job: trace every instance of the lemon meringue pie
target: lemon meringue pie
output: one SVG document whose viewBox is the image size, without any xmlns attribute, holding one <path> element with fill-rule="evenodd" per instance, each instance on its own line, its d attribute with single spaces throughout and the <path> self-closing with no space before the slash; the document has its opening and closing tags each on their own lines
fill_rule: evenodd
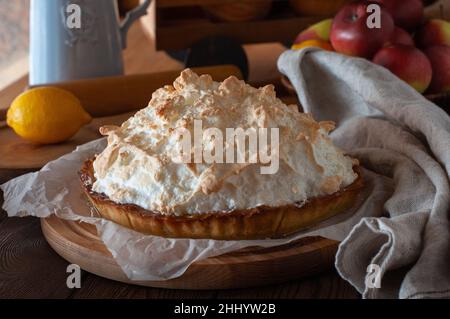
<svg viewBox="0 0 450 319">
<path fill-rule="evenodd" d="M 102 217 L 142 233 L 168 237 L 231 239 L 247 239 L 280 237 L 313 225 L 350 208 L 355 202 L 362 185 L 357 160 L 348 157 L 332 144 L 327 134 L 334 128 L 333 122 L 317 122 L 308 114 L 299 112 L 296 105 L 286 105 L 276 97 L 274 87 L 270 85 L 257 89 L 231 76 L 220 84 L 207 75 L 199 76 L 187 68 L 173 83 L 154 92 L 148 106 L 138 112 L 119 127 L 107 126 L 101 128 L 101 133 L 108 136 L 108 143 L 103 152 L 85 162 L 80 173 L 83 188 L 90 201 Z M 203 130 L 214 129 L 225 133 L 232 128 L 241 128 L 246 130 L 277 129 L 279 133 L 279 142 L 276 151 L 272 148 L 269 153 L 277 158 L 277 170 L 269 174 L 261 174 L 261 168 L 269 165 L 256 155 L 253 161 L 189 161 L 181 162 L 174 158 L 181 148 L 182 140 L 177 131 L 182 129 L 195 135 L 195 121 L 201 121 Z M 217 147 L 217 136 L 211 137 L 204 134 L 200 138 L 204 150 Z M 225 153 L 236 145 L 224 142 Z M 250 157 L 250 147 L 244 151 L 246 158 Z"/>
</svg>

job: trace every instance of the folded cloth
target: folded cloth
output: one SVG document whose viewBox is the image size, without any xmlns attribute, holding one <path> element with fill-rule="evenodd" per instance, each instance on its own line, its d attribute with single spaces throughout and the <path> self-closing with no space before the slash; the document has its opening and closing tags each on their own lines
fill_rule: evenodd
<svg viewBox="0 0 450 319">
<path fill-rule="evenodd" d="M 390 195 L 382 205 L 364 205 L 366 216 L 387 216 L 383 217 L 365 217 L 356 224 L 339 247 L 336 257 L 335 265 L 340 275 L 349 282 L 366 298 L 450 298 L 450 189 L 449 185 L 450 167 L 450 118 L 446 113 L 387 70 L 366 60 L 314 49 L 306 49 L 299 51 L 285 51 L 278 60 L 278 69 L 288 77 L 295 88 L 305 112 L 311 113 L 316 120 L 334 120 L 338 126 L 331 136 L 335 143 L 349 154 L 359 159 L 364 167 L 376 174 L 385 176 L 391 182 L 386 184 Z"/>
</svg>

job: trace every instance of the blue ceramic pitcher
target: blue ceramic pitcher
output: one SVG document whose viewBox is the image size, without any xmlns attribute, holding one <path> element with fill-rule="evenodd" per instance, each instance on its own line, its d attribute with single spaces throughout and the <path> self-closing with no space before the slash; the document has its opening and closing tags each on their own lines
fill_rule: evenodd
<svg viewBox="0 0 450 319">
<path fill-rule="evenodd" d="M 44 84 L 63 81 L 97 77 L 119 75 L 123 74 L 123 66 L 122 49 L 126 47 L 126 38 L 127 32 L 132 23 L 146 13 L 151 0 L 146 0 L 133 10 L 128 13 L 123 21 L 119 23 L 118 10 L 116 0 L 31 0 L 30 15 L 30 85 Z"/>
</svg>

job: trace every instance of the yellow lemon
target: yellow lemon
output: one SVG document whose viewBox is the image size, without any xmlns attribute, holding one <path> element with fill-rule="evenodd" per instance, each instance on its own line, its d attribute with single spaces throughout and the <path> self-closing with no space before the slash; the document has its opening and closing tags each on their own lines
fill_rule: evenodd
<svg viewBox="0 0 450 319">
<path fill-rule="evenodd" d="M 65 90 L 53 87 L 42 87 L 29 90 L 21 94 L 14 100 L 7 113 L 7 123 L 18 135 L 27 140 L 41 144 L 49 144 L 61 142 L 69 139 L 84 125 L 88 123 L 92 120 L 91 116 L 83 109 L 79 100 L 71 93 Z"/>
</svg>

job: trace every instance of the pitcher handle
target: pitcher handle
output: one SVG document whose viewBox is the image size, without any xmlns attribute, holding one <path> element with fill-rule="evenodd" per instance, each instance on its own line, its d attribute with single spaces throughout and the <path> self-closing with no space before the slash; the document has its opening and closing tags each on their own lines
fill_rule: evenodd
<svg viewBox="0 0 450 319">
<path fill-rule="evenodd" d="M 137 7 L 127 13 L 123 21 L 120 26 L 121 41 L 122 47 L 124 50 L 126 48 L 127 44 L 127 34 L 130 27 L 136 20 L 142 16 L 147 14 L 147 10 L 152 0 L 145 0 L 144 2 Z"/>
</svg>

